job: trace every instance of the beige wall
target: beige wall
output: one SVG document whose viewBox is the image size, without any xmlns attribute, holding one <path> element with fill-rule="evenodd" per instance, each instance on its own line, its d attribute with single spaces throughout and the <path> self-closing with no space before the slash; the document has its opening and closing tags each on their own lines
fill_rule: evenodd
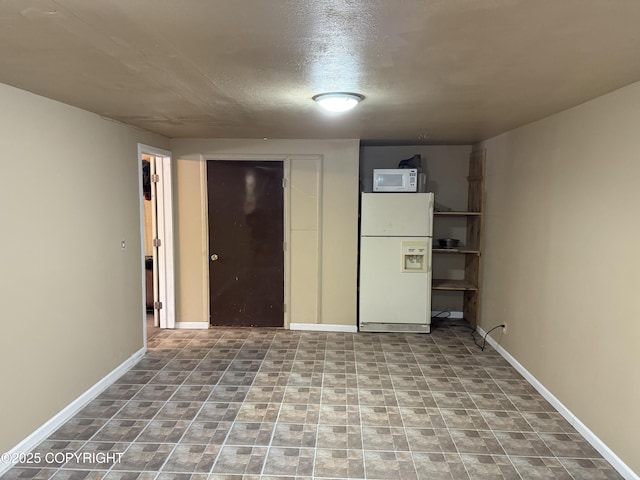
<svg viewBox="0 0 640 480">
<path fill-rule="evenodd" d="M 0 376 L 2 387 L 0 415 L 0 453 L 12 448 L 143 346 L 143 325 L 137 141 L 165 148 L 169 144 L 165 139 L 101 118 L 96 115 L 4 85 L 0 85 L 0 202 L 2 214 L 0 242 L 0 283 L 2 330 L 0 337 Z M 121 252 L 120 241 L 125 239 L 126 249 Z"/>
<path fill-rule="evenodd" d="M 289 159 L 291 167 L 289 191 L 290 201 L 291 260 L 289 309 L 291 323 L 311 323 L 356 326 L 356 309 L 358 202 L 358 140 L 277 140 L 173 139 L 171 145 L 175 166 L 175 184 L 177 261 L 176 270 L 177 322 L 208 322 L 208 248 L 207 243 L 205 170 L 203 158 L 236 159 Z"/>
<path fill-rule="evenodd" d="M 640 261 L 640 217 L 637 210 L 640 205 L 640 82 L 582 105 L 484 142 L 487 152 L 487 193 L 483 266 L 482 325 L 486 329 L 503 322 L 508 325 L 508 334 L 499 338 L 501 345 L 540 381 L 590 429 L 633 469 L 640 474 L 640 372 L 640 305 L 638 301 Z"/>
<path fill-rule="evenodd" d="M 400 160 L 411 158 L 416 154 L 421 154 L 423 172 L 427 173 L 427 191 L 435 193 L 436 207 L 446 208 L 454 210 L 467 210 L 467 178 L 471 145 L 418 145 L 408 146 L 362 146 L 360 152 L 360 174 L 362 190 L 368 192 L 372 191 L 373 168 L 396 168 Z"/>
</svg>

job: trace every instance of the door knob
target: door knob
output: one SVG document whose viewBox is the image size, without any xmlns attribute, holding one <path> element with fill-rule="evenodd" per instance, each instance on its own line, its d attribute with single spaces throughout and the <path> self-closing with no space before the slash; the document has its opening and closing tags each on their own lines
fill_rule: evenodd
<svg viewBox="0 0 640 480">
<path fill-rule="evenodd" d="M 219 257 L 218 255 L 214 253 L 214 254 L 211 255 L 210 258 L 211 261 L 216 261 L 220 258 Z"/>
</svg>

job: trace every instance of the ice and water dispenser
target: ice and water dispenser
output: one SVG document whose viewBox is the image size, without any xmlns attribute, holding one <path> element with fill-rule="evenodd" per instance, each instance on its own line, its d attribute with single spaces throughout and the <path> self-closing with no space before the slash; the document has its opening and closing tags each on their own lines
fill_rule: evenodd
<svg viewBox="0 0 640 480">
<path fill-rule="evenodd" d="M 428 258 L 429 251 L 427 242 L 404 241 L 406 242 L 402 242 L 402 272 L 427 272 L 429 263 Z"/>
</svg>

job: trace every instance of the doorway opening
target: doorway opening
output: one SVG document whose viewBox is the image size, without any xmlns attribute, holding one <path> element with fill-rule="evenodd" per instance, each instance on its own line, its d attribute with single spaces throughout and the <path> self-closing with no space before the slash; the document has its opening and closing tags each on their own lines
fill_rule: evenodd
<svg viewBox="0 0 640 480">
<path fill-rule="evenodd" d="M 161 328 L 175 328 L 175 308 L 172 193 L 171 184 L 171 153 L 157 148 L 138 144 L 138 156 L 140 187 L 140 210 L 142 243 L 143 285 L 143 300 L 145 340 Z"/>
<path fill-rule="evenodd" d="M 156 226 L 155 217 L 157 212 L 156 197 L 152 195 L 151 180 L 151 163 L 155 162 L 155 158 L 147 154 L 143 154 L 141 160 L 143 193 L 142 198 L 143 213 L 142 217 L 143 239 L 144 271 L 144 282 L 146 321 L 146 336 L 148 341 L 160 331 L 159 324 L 159 319 L 157 315 L 154 311 L 154 304 L 156 300 L 157 290 L 155 279 L 157 281 L 157 266 L 154 265 L 153 256 L 153 239 L 155 235 Z"/>
<path fill-rule="evenodd" d="M 210 324 L 214 326 L 284 327 L 285 280 L 284 276 L 285 264 L 284 162 L 280 160 L 207 160 L 207 171 L 209 258 Z"/>
</svg>

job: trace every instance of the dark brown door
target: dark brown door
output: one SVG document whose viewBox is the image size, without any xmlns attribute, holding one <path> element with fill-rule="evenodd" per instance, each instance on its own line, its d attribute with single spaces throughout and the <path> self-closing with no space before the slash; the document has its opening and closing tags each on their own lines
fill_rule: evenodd
<svg viewBox="0 0 640 480">
<path fill-rule="evenodd" d="M 217 326 L 249 326 L 282 327 L 284 322 L 284 262 L 283 243 L 284 239 L 283 198 L 283 163 L 279 161 L 207 161 L 209 224 L 210 324 Z"/>
</svg>

